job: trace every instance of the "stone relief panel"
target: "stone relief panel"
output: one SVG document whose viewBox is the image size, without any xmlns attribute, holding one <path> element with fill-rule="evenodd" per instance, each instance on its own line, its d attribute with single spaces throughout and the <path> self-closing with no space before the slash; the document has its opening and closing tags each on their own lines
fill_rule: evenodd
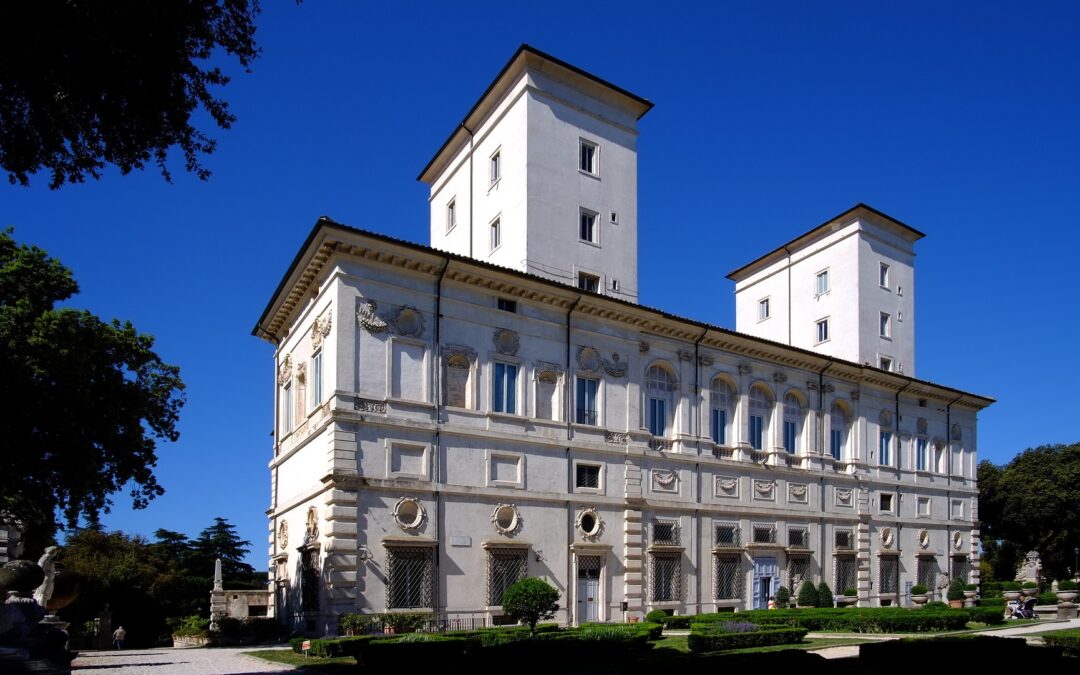
<svg viewBox="0 0 1080 675">
<path fill-rule="evenodd" d="M 289 536 L 288 521 L 282 520 L 278 529 L 278 545 L 282 550 L 288 546 Z"/>
<path fill-rule="evenodd" d="M 501 354 L 513 356 L 517 354 L 520 348 L 520 338 L 517 332 L 509 329 L 501 328 L 496 328 L 493 333 L 493 343 L 497 352 Z"/>
<path fill-rule="evenodd" d="M 890 549 L 894 542 L 894 535 L 892 529 L 889 527 L 882 527 L 879 531 L 879 538 L 882 548 L 886 549 Z"/>
<path fill-rule="evenodd" d="M 678 480 L 679 476 L 677 471 L 672 469 L 654 469 L 651 471 L 652 483 L 652 489 L 657 492 L 678 493 L 679 489 Z"/>
<path fill-rule="evenodd" d="M 957 531 L 952 534 L 952 543 L 954 550 L 958 551 L 962 551 L 964 543 L 962 532 Z"/>
<path fill-rule="evenodd" d="M 504 503 L 499 503 L 492 512 L 491 522 L 496 532 L 508 536 L 512 536 L 518 533 L 522 528 L 524 523 L 519 510 L 514 504 Z"/>
<path fill-rule="evenodd" d="M 386 414 L 387 410 L 386 403 L 385 401 L 381 401 L 363 398 L 354 398 L 354 410 L 371 413 Z"/>
<path fill-rule="evenodd" d="M 801 483 L 788 483 L 788 501 L 792 503 L 805 504 L 808 502 L 808 485 Z"/>
<path fill-rule="evenodd" d="M 326 311 L 321 317 L 315 319 L 313 323 L 310 336 L 312 348 L 316 350 L 321 348 L 323 342 L 330 332 L 332 325 L 333 313 L 331 308 Z"/>
<path fill-rule="evenodd" d="M 775 501 L 776 497 L 776 481 L 770 480 L 755 479 L 753 482 L 753 499 L 760 500 Z"/>
<path fill-rule="evenodd" d="M 590 541 L 595 541 L 600 539 L 603 533 L 604 527 L 604 522 L 599 513 L 594 509 L 586 507 L 578 511 L 575 518 L 575 527 L 583 539 Z"/>
<path fill-rule="evenodd" d="M 962 440 L 962 431 L 960 426 L 958 423 L 954 423 L 951 428 L 950 436 L 951 440 L 956 441 Z"/>
<path fill-rule="evenodd" d="M 879 425 L 884 429 L 892 429 L 892 413 L 887 410 L 882 410 L 879 416 Z"/>
<path fill-rule="evenodd" d="M 622 360 L 619 354 L 613 352 L 610 360 L 603 357 L 597 349 L 591 346 L 582 346 L 578 348 L 576 360 L 579 367 L 584 370 L 596 372 L 602 371 L 608 375 L 617 378 L 624 377 L 627 372 L 626 364 Z"/>
<path fill-rule="evenodd" d="M 606 431 L 605 434 L 605 442 L 620 445 L 628 445 L 629 437 L 627 433 Z"/>
<path fill-rule="evenodd" d="M 920 529 L 917 536 L 917 541 L 920 548 L 925 550 L 929 548 L 930 544 L 930 535 L 927 529 Z"/>
<path fill-rule="evenodd" d="M 305 531 L 304 542 L 305 546 L 313 544 L 317 541 L 319 534 L 319 520 L 317 507 L 311 506 L 307 511 Z"/>
<path fill-rule="evenodd" d="M 362 328 L 373 334 L 377 334 L 385 332 L 389 327 L 389 323 L 378 314 L 378 304 L 373 300 L 367 300 L 360 303 L 356 313 L 358 325 Z"/>
<path fill-rule="evenodd" d="M 293 366 L 292 359 L 290 354 L 286 354 L 278 369 L 277 380 L 279 386 L 283 386 L 290 381 L 293 373 Z"/>
<path fill-rule="evenodd" d="M 714 477 L 714 495 L 718 497 L 739 499 L 739 478 L 731 476 L 721 476 L 719 475 Z"/>
<path fill-rule="evenodd" d="M 308 364 L 301 362 L 296 367 L 296 378 L 299 384 L 306 384 L 306 372 L 307 370 L 306 365 Z"/>
<path fill-rule="evenodd" d="M 403 336 L 418 338 L 422 337 L 425 329 L 425 322 L 422 313 L 416 308 L 409 305 L 405 305 L 398 309 L 392 320 L 393 325 L 398 333 Z"/>
<path fill-rule="evenodd" d="M 393 510 L 392 514 L 395 521 L 402 530 L 409 532 L 415 531 L 421 528 L 426 521 L 427 517 L 426 511 L 423 505 L 418 499 L 411 497 L 403 497 L 397 501 Z"/>
<path fill-rule="evenodd" d="M 834 505 L 841 507 L 846 507 L 850 508 L 854 506 L 853 490 L 850 488 L 834 488 Z"/>
<path fill-rule="evenodd" d="M 920 435 L 924 435 L 927 433 L 928 425 L 926 418 L 918 418 L 917 423 L 917 431 Z"/>
</svg>

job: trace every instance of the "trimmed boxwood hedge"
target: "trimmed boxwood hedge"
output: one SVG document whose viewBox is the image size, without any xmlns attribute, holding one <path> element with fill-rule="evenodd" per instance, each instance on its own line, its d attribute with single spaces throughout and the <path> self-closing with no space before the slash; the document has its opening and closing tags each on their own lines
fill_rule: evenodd
<svg viewBox="0 0 1080 675">
<path fill-rule="evenodd" d="M 802 628 L 794 628 L 770 626 L 757 631 L 743 632 L 730 632 L 714 629 L 707 624 L 695 624 L 688 640 L 689 651 L 696 654 L 735 649 L 801 643 L 808 631 Z"/>
<path fill-rule="evenodd" d="M 754 610 L 738 613 L 739 619 L 762 625 L 779 625 L 804 628 L 810 631 L 838 631 L 862 633 L 923 632 L 963 629 L 968 621 L 972 619 L 968 609 L 912 609 L 887 607 L 883 608 L 815 608 L 779 610 Z M 704 623 L 731 620 L 732 614 L 719 613 L 698 615 L 693 621 Z"/>
<path fill-rule="evenodd" d="M 1062 649 L 1064 653 L 1075 656 L 1080 656 L 1080 629 L 1069 629 L 1042 634 L 1043 641 L 1045 645 Z"/>
<path fill-rule="evenodd" d="M 661 621 L 661 622 L 665 628 L 678 629 L 689 629 L 692 622 L 696 617 L 698 615 L 680 615 L 676 616 L 665 616 Z M 733 614 L 727 612 L 727 616 L 730 618 Z"/>
</svg>

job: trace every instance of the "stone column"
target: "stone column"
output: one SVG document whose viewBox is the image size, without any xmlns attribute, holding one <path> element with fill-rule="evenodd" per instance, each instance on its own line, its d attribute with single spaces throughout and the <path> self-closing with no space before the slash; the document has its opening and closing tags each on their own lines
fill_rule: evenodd
<svg viewBox="0 0 1080 675">
<path fill-rule="evenodd" d="M 859 522 L 857 528 L 856 542 L 857 558 L 857 573 L 858 607 L 870 607 L 871 575 L 871 548 L 869 491 L 858 487 L 856 490 L 858 501 Z M 842 593 L 844 589 L 833 589 L 838 593 Z"/>
<path fill-rule="evenodd" d="M 642 500 L 642 472 L 640 466 L 631 459 L 627 459 L 624 465 L 624 492 L 625 504 L 623 516 L 624 599 L 627 604 L 627 617 L 636 614 L 640 615 L 644 607 L 645 563 L 643 545 L 643 529 L 641 504 Z"/>
</svg>

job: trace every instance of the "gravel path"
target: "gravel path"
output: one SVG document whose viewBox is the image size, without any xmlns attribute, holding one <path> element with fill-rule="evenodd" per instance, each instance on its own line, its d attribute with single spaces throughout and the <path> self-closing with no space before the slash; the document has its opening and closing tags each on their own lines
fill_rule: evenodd
<svg viewBox="0 0 1080 675">
<path fill-rule="evenodd" d="M 296 673 L 295 669 L 287 665 L 275 664 L 255 658 L 243 655 L 243 651 L 253 651 L 253 647 L 207 649 L 197 648 L 180 649 L 172 648 L 161 648 L 138 650 L 82 651 L 72 665 L 75 672 L 81 671 L 88 675 L 92 672 L 99 672 L 103 675 L 187 675 L 191 674 L 206 675 L 240 675 L 250 673 Z"/>
</svg>

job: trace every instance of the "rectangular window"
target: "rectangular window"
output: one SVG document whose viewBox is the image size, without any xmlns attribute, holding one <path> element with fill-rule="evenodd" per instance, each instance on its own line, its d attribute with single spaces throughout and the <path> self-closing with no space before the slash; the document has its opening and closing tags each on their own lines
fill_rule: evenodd
<svg viewBox="0 0 1080 675">
<path fill-rule="evenodd" d="M 916 469 L 920 471 L 927 471 L 927 457 L 928 443 L 926 439 L 921 438 L 916 440 Z"/>
<path fill-rule="evenodd" d="M 677 522 L 669 521 L 655 521 L 652 525 L 652 543 L 658 545 L 667 545 L 676 546 L 680 544 L 679 528 Z"/>
<path fill-rule="evenodd" d="M 619 291 L 620 289 L 620 283 L 618 279 L 612 279 L 611 282 L 611 289 L 614 291 Z"/>
<path fill-rule="evenodd" d="M 490 183 L 493 185 L 501 179 L 501 151 L 496 151 L 490 158 Z"/>
<path fill-rule="evenodd" d="M 739 528 L 737 524 L 729 523 L 718 523 L 715 527 L 715 546 L 723 548 L 738 548 L 741 546 Z"/>
<path fill-rule="evenodd" d="M 891 337 L 891 317 L 888 313 L 880 312 L 880 336 L 887 338 Z"/>
<path fill-rule="evenodd" d="M 681 599 L 681 552 L 653 552 L 652 557 L 651 581 L 653 602 L 673 602 Z"/>
<path fill-rule="evenodd" d="M 598 175 L 598 146 L 594 143 L 582 139 L 580 143 L 579 168 L 580 170 L 594 175 Z"/>
<path fill-rule="evenodd" d="M 894 495 L 890 494 L 879 494 L 879 506 L 881 512 L 890 513 L 894 512 Z"/>
<path fill-rule="evenodd" d="M 882 288 L 890 288 L 890 282 L 889 265 L 880 262 L 879 273 L 879 283 Z"/>
<path fill-rule="evenodd" d="M 618 224 L 618 213 L 614 211 L 610 211 L 610 222 L 613 226 Z"/>
<path fill-rule="evenodd" d="M 576 381 L 576 422 L 579 424 L 596 425 L 598 421 L 597 407 L 598 379 L 578 377 Z"/>
<path fill-rule="evenodd" d="M 836 550 L 841 551 L 847 551 L 854 550 L 854 537 L 853 532 L 849 529 L 838 529 L 834 531 L 834 545 Z"/>
<path fill-rule="evenodd" d="M 601 468 L 599 465 L 577 464 L 575 472 L 575 487 L 581 488 L 600 489 L 600 474 Z"/>
<path fill-rule="evenodd" d="M 927 556 L 917 558 L 917 583 L 923 585 L 932 592 L 937 587 L 937 563 L 936 558 Z"/>
<path fill-rule="evenodd" d="M 497 303 L 497 308 L 500 310 L 512 313 L 517 313 L 517 301 L 503 298 L 498 298 Z"/>
<path fill-rule="evenodd" d="M 742 595 L 742 571 L 739 557 L 730 555 L 716 555 L 715 560 L 715 579 L 716 583 L 715 596 L 717 600 L 733 600 L 740 599 Z"/>
<path fill-rule="evenodd" d="M 726 442 L 727 411 L 722 409 L 714 409 L 711 410 L 711 435 L 713 442 L 723 446 Z"/>
<path fill-rule="evenodd" d="M 837 460 L 841 459 L 843 440 L 843 433 L 841 429 L 834 429 L 830 429 L 830 449 L 832 457 Z"/>
<path fill-rule="evenodd" d="M 580 209 L 579 214 L 579 238 L 583 241 L 589 242 L 594 244 L 599 243 L 598 218 L 598 214 L 594 212 L 584 209 Z"/>
<path fill-rule="evenodd" d="M 578 277 L 578 289 L 591 292 L 597 292 L 599 288 L 599 277 L 583 272 L 579 272 Z"/>
<path fill-rule="evenodd" d="M 821 343 L 829 340 L 829 320 L 827 319 L 822 319 L 816 322 L 816 342 Z"/>
<path fill-rule="evenodd" d="M 281 416 L 282 422 L 282 430 L 287 433 L 292 430 L 293 424 L 293 394 L 292 383 L 290 382 L 283 387 L 282 394 L 282 412 Z"/>
<path fill-rule="evenodd" d="M 815 291 L 816 295 L 822 295 L 826 293 L 830 290 L 829 281 L 829 274 L 828 270 L 825 270 L 817 273 L 815 283 Z"/>
<path fill-rule="evenodd" d="M 879 445 L 879 464 L 883 466 L 891 465 L 891 432 L 884 431 L 880 432 Z"/>
<path fill-rule="evenodd" d="M 927 497 L 919 497 L 917 501 L 917 515 L 921 517 L 927 517 L 931 516 L 931 498 Z"/>
<path fill-rule="evenodd" d="M 516 365 L 499 362 L 495 362 L 494 367 L 493 412 L 517 414 L 516 401 L 516 382 L 518 370 Z"/>
<path fill-rule="evenodd" d="M 653 436 L 662 437 L 666 436 L 666 400 L 659 398 L 649 398 L 648 423 L 648 429 Z"/>
<path fill-rule="evenodd" d="M 770 318 L 770 298 L 767 297 L 759 301 L 758 321 L 761 321 Z"/>
<path fill-rule="evenodd" d="M 783 424 L 783 441 L 785 450 L 790 453 L 794 454 L 796 451 L 796 443 L 797 429 L 796 422 L 787 420 L 785 420 Z"/>
<path fill-rule="evenodd" d="M 834 592 L 840 594 L 846 590 L 857 587 L 857 562 L 855 558 L 850 556 L 844 556 L 835 558 L 835 568 L 836 574 L 835 581 Z"/>
<path fill-rule="evenodd" d="M 313 355 L 312 360 L 311 376 L 312 384 L 312 408 L 316 407 L 321 404 L 323 396 L 322 375 L 322 355 L 320 350 Z"/>
<path fill-rule="evenodd" d="M 386 578 L 387 608 L 394 609 L 433 608 L 433 547 L 396 546 L 386 548 Z"/>
<path fill-rule="evenodd" d="M 892 359 L 887 357 L 879 357 L 879 369 L 886 371 L 892 371 Z"/>
<path fill-rule="evenodd" d="M 787 568 L 788 576 L 788 580 L 787 587 L 793 594 L 802 588 L 803 583 L 811 577 L 811 560 L 809 556 L 805 555 L 789 555 Z"/>
<path fill-rule="evenodd" d="M 804 527 L 789 527 L 787 532 L 788 536 L 788 548 L 803 550 L 810 549 L 810 544 L 809 531 Z"/>
<path fill-rule="evenodd" d="M 759 415 L 750 415 L 749 422 L 750 444 L 753 449 L 758 450 L 762 450 L 763 434 L 763 418 Z"/>
<path fill-rule="evenodd" d="M 899 558 L 896 556 L 881 556 L 879 563 L 879 593 L 893 596 L 899 592 Z"/>
<path fill-rule="evenodd" d="M 776 528 L 772 525 L 754 525 L 752 529 L 752 541 L 756 544 L 776 544 Z"/>
<path fill-rule="evenodd" d="M 495 251 L 501 244 L 501 218 L 497 218 L 490 223 L 490 250 Z"/>
<path fill-rule="evenodd" d="M 489 606 L 501 606 L 503 595 L 510 586 L 527 577 L 527 548 L 491 548 L 489 552 L 487 600 Z"/>
<path fill-rule="evenodd" d="M 954 519 L 960 519 L 964 518 L 964 502 L 961 500 L 952 500 L 951 509 L 951 517 Z"/>
<path fill-rule="evenodd" d="M 446 231 L 448 232 L 456 226 L 456 200 L 452 200 L 447 204 L 446 217 Z"/>
</svg>

